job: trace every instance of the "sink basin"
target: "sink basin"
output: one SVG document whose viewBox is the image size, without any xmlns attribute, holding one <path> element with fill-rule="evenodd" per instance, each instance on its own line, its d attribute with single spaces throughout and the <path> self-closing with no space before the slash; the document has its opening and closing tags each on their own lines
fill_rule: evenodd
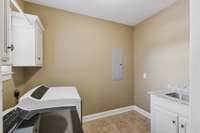
<svg viewBox="0 0 200 133">
<path fill-rule="evenodd" d="M 170 93 L 164 94 L 170 97 L 176 98 L 179 99 L 180 97 L 179 93 L 173 92 L 174 93 Z"/>
<path fill-rule="evenodd" d="M 189 101 L 189 95 L 184 94 L 180 95 L 180 94 L 176 92 L 173 92 L 169 93 L 164 94 L 169 97 L 181 100 L 181 101 L 186 102 L 188 103 Z"/>
</svg>

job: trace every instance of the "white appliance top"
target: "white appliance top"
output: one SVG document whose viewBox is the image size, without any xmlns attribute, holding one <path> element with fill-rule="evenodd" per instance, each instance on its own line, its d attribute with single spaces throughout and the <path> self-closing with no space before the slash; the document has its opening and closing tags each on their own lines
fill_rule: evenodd
<svg viewBox="0 0 200 133">
<path fill-rule="evenodd" d="M 77 87 L 63 87 L 65 86 L 59 87 L 51 87 L 39 86 L 32 89 L 20 98 L 17 106 L 23 109 L 28 110 L 33 110 L 44 109 L 60 107 L 75 106 L 78 108 L 80 108 L 81 99 L 76 88 Z M 36 98 L 33 94 L 35 93 L 36 94 Z M 35 92 L 37 92 L 37 95 L 36 93 Z M 39 90 L 41 91 L 38 91 Z M 43 91 L 44 90 L 46 91 Z"/>
<path fill-rule="evenodd" d="M 49 89 L 42 98 L 41 100 L 50 100 L 65 99 L 75 99 L 79 100 L 80 98 L 80 97 L 75 87 L 53 87 L 49 88 Z"/>
</svg>

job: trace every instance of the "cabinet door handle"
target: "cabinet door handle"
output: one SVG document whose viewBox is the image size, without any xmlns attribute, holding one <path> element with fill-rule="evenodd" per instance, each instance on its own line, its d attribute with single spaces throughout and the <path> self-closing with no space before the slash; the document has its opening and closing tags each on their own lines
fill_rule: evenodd
<svg viewBox="0 0 200 133">
<path fill-rule="evenodd" d="M 176 121 L 174 120 L 171 122 L 174 124 L 176 124 Z"/>
<path fill-rule="evenodd" d="M 181 124 L 181 128 L 184 128 L 185 127 L 184 124 Z"/>
<path fill-rule="evenodd" d="M 38 129 L 36 127 L 35 129 L 35 133 L 38 133 Z"/>
<path fill-rule="evenodd" d="M 6 48 L 10 49 L 12 52 L 14 49 L 14 45 L 11 45 Z"/>
<path fill-rule="evenodd" d="M 38 61 L 39 60 L 42 58 L 38 57 Z"/>
</svg>

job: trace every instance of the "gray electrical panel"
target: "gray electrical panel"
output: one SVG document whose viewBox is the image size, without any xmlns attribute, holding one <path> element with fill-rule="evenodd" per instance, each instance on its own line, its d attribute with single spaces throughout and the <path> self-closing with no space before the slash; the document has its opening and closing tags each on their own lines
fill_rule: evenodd
<svg viewBox="0 0 200 133">
<path fill-rule="evenodd" d="M 123 60 L 123 53 L 122 48 L 113 48 L 112 51 L 112 79 L 115 80 L 123 80 L 123 72 L 124 74 L 123 69 L 123 65 L 124 67 Z"/>
</svg>

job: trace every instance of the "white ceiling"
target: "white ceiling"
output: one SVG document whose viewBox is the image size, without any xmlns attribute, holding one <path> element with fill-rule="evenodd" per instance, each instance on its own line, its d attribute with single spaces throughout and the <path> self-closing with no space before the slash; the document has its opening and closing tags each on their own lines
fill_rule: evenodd
<svg viewBox="0 0 200 133">
<path fill-rule="evenodd" d="M 135 25 L 151 16 L 174 3 L 177 0 L 24 0 L 34 3 L 51 7 L 58 8 L 56 9 L 61 9 L 72 12 L 94 17 L 112 21 L 128 25 Z"/>
</svg>

